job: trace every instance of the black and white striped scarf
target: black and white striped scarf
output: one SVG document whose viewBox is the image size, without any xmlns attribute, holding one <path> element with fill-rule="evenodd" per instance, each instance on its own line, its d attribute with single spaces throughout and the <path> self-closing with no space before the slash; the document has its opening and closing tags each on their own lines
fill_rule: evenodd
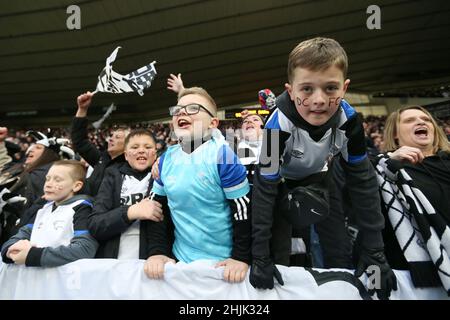
<svg viewBox="0 0 450 320">
<path fill-rule="evenodd" d="M 389 219 L 392 225 L 396 238 L 409 265 L 413 282 L 417 286 L 433 285 L 433 275 L 437 273 L 444 288 L 450 297 L 450 229 L 443 218 L 438 214 L 424 194 L 415 185 L 413 180 L 403 167 L 394 172 L 390 171 L 386 162 L 389 158 L 385 156 L 380 158 L 376 168 L 382 199 L 387 210 Z"/>
</svg>

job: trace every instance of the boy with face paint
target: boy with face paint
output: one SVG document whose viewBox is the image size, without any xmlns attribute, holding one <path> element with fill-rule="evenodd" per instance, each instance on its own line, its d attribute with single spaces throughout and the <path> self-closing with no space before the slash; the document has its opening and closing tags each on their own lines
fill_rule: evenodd
<svg viewBox="0 0 450 320">
<path fill-rule="evenodd" d="M 361 275 L 365 269 L 372 264 L 381 268 L 381 288 L 377 290 L 378 297 L 387 298 L 392 288 L 396 289 L 396 279 L 384 256 L 381 231 L 384 226 L 384 220 L 380 210 L 380 203 L 375 173 L 367 158 L 362 124 L 355 111 L 343 98 L 350 82 L 346 77 L 348 63 L 345 51 L 335 40 L 324 38 L 315 38 L 299 43 L 290 54 L 288 62 L 288 77 L 289 83 L 285 83 L 286 91 L 276 99 L 276 106 L 266 122 L 259 167 L 255 172 L 252 203 L 253 221 L 252 227 L 253 239 L 252 249 L 253 261 L 250 277 L 251 284 L 257 288 L 274 288 L 274 275 L 279 283 L 284 284 L 281 276 L 274 264 L 289 264 L 291 225 L 282 217 L 277 205 L 283 196 L 279 191 L 280 184 L 291 190 L 300 185 L 313 175 L 326 171 L 329 159 L 335 155 L 342 165 L 353 206 L 358 213 L 357 222 L 361 233 L 362 247 L 356 276 Z M 332 239 L 344 232 L 344 223 L 331 215 L 319 224 L 323 228 L 317 228 L 320 236 L 322 231 L 327 232 L 327 237 L 321 238 L 323 252 L 333 252 L 333 248 L 345 242 L 345 239 Z M 327 267 L 349 267 L 333 265 Z"/>
<path fill-rule="evenodd" d="M 62 160 L 54 163 L 46 175 L 43 198 L 48 202 L 35 212 L 34 221 L 22 227 L 15 236 L 14 236 L 3 245 L 1 253 L 4 263 L 24 264 L 29 266 L 56 267 L 81 259 L 94 257 L 98 245 L 96 241 L 87 230 L 87 218 L 93 208 L 89 197 L 75 194 L 82 188 L 85 177 L 85 170 L 82 164 L 73 160 Z M 33 207 L 28 210 L 33 210 Z"/>
<path fill-rule="evenodd" d="M 162 219 L 162 211 L 159 203 L 148 198 L 153 185 L 153 180 L 151 176 L 151 167 L 156 158 L 156 142 L 152 133 L 146 129 L 133 129 L 125 140 L 125 157 L 127 162 L 114 165 L 106 170 L 105 175 L 95 200 L 94 208 L 88 220 L 89 230 L 100 243 L 96 258 L 145 259 L 147 250 L 147 224 L 149 220 L 158 221 Z"/>
</svg>

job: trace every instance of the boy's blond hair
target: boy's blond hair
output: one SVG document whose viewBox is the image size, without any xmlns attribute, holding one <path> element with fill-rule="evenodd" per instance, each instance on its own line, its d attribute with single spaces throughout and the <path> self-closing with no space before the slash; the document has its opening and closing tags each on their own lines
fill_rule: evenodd
<svg viewBox="0 0 450 320">
<path fill-rule="evenodd" d="M 86 174 L 86 169 L 84 165 L 79 161 L 73 160 L 61 160 L 54 162 L 52 166 L 62 166 L 66 167 L 70 169 L 70 175 L 74 182 L 75 181 L 80 181 L 84 183 Z"/>
<path fill-rule="evenodd" d="M 191 88 L 186 88 L 179 92 L 178 97 L 178 101 L 184 96 L 192 94 L 195 94 L 204 97 L 210 104 L 212 108 L 211 113 L 215 115 L 217 114 L 217 106 L 214 100 L 209 94 L 206 90 L 200 87 L 189 87 Z"/>
<path fill-rule="evenodd" d="M 394 112 L 387 118 L 384 130 L 384 151 L 388 152 L 397 150 L 400 147 L 396 138 L 398 130 L 398 126 L 400 122 L 400 117 L 403 112 L 407 110 L 419 110 L 425 113 L 430 119 L 433 125 L 434 129 L 433 154 L 440 150 L 450 152 L 450 146 L 447 138 L 444 132 L 430 113 L 424 108 L 420 106 L 408 106 L 398 110 Z"/>
<path fill-rule="evenodd" d="M 345 79 L 347 75 L 348 64 L 348 60 L 346 52 L 338 42 L 329 38 L 316 37 L 312 39 L 306 40 L 298 44 L 290 53 L 288 61 L 288 68 L 287 70 L 289 83 L 292 83 L 294 75 L 294 70 L 299 67 L 314 71 L 320 70 L 324 70 L 332 66 L 335 66 L 341 70 Z"/>
</svg>

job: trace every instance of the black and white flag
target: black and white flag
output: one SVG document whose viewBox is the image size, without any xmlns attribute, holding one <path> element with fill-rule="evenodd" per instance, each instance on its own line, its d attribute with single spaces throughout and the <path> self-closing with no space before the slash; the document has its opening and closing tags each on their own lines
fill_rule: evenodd
<svg viewBox="0 0 450 320">
<path fill-rule="evenodd" d="M 121 47 L 119 45 L 106 60 L 106 65 L 98 77 L 98 83 L 96 89 L 93 93 L 102 92 L 118 93 L 131 92 L 138 92 L 141 96 L 145 93 L 143 91 L 151 86 L 151 83 L 157 73 L 155 67 L 155 61 L 147 65 L 142 67 L 135 71 L 125 75 L 122 75 L 116 72 L 112 68 L 112 64 L 116 59 L 118 51 Z"/>
</svg>

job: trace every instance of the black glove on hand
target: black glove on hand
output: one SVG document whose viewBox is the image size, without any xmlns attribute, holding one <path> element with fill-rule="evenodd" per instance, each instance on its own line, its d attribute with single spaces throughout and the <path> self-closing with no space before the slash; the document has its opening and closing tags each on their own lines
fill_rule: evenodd
<svg viewBox="0 0 450 320">
<path fill-rule="evenodd" d="M 380 300 L 387 300 L 390 296 L 391 290 L 397 290 L 397 280 L 395 275 L 391 268 L 387 262 L 383 249 L 369 249 L 361 247 L 360 251 L 360 255 L 357 267 L 355 271 L 355 276 L 359 278 L 368 267 L 373 266 L 377 266 L 380 268 L 380 272 L 379 287 L 369 288 L 369 293 L 372 294 L 376 290 L 377 296 Z"/>
<path fill-rule="evenodd" d="M 255 288 L 266 289 L 273 289 L 274 285 L 274 276 L 280 285 L 285 285 L 281 275 L 279 271 L 271 260 L 268 256 L 267 258 L 254 258 L 250 272 L 250 277 L 249 277 L 251 285 Z"/>
</svg>

